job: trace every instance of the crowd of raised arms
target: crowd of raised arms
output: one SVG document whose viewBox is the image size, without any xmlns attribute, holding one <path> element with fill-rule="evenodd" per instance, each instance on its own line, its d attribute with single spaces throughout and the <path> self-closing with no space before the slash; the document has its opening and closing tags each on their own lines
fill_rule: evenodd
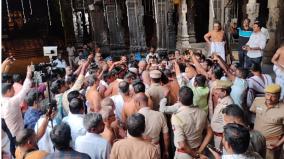
<svg viewBox="0 0 284 159">
<path fill-rule="evenodd" d="M 19 74 L 8 74 L 7 69 L 13 66 L 14 59 L 10 57 L 2 62 L 2 98 L 1 102 L 2 138 L 2 158 L 7 159 L 15 158 L 20 159 L 90 159 L 171 159 L 218 158 L 229 159 L 281 159 L 284 140 L 284 47 L 279 48 L 272 59 L 276 76 L 272 78 L 269 74 L 263 74 L 261 65 L 263 50 L 268 40 L 261 30 L 260 24 L 255 22 L 252 29 L 248 26 L 250 20 L 246 19 L 240 28 L 233 28 L 231 34 L 239 37 L 239 62 L 230 65 L 226 60 L 223 38 L 224 34 L 219 23 L 214 23 L 214 29 L 203 37 L 211 48 L 207 57 L 199 50 L 190 50 L 170 52 L 166 54 L 160 54 L 151 46 L 145 56 L 139 54 L 131 57 L 126 55 L 121 56 L 115 61 L 111 55 L 103 59 L 99 47 L 91 48 L 84 44 L 82 51 L 69 44 L 65 50 L 61 50 L 54 61 L 53 74 L 43 78 L 41 83 L 36 79 L 32 67 L 28 66 L 25 78 Z M 64 52 L 68 55 L 68 63 L 61 57 Z"/>
</svg>

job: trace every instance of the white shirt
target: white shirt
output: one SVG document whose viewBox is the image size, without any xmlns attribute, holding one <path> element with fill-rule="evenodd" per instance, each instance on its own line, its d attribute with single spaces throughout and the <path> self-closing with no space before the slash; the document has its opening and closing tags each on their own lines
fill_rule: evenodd
<svg viewBox="0 0 284 159">
<path fill-rule="evenodd" d="M 122 96 L 123 95 L 118 94 L 120 95 L 116 95 L 109 97 L 113 100 L 115 107 L 115 113 L 117 119 L 118 117 L 118 120 L 122 121 L 122 109 L 124 104 L 124 100 Z"/>
<path fill-rule="evenodd" d="M 30 79 L 26 79 L 23 85 L 23 87 L 18 94 L 10 98 L 8 97 L 2 97 L 1 104 L 1 117 L 5 120 L 6 124 L 12 135 L 12 136 L 16 136 L 16 135 L 20 130 L 24 128 L 24 124 L 20 107 L 19 106 L 20 104 L 24 99 L 26 95 L 30 89 L 32 83 Z"/>
<path fill-rule="evenodd" d="M 65 60 L 63 59 L 61 60 L 57 59 L 52 62 L 57 64 L 56 67 L 59 68 L 64 68 L 65 69 L 67 65 L 66 64 Z"/>
<path fill-rule="evenodd" d="M 73 148 L 75 147 L 75 143 L 76 139 L 78 136 L 82 136 L 86 134 L 86 130 L 83 125 L 83 116 L 85 115 L 81 114 L 72 114 L 70 111 L 68 115 L 69 116 L 64 117 L 62 121 L 66 123 L 70 126 L 71 130 L 72 141 L 71 142 L 71 147 Z"/>
<path fill-rule="evenodd" d="M 258 47 L 262 50 L 251 50 L 247 51 L 247 56 L 251 58 L 257 58 L 262 56 L 263 54 L 263 49 L 265 48 L 266 44 L 266 39 L 265 35 L 261 32 L 256 32 L 258 33 L 253 32 L 249 39 L 249 40 L 246 45 L 247 45 L 252 48 Z"/>
<path fill-rule="evenodd" d="M 10 141 L 7 134 L 5 134 L 7 133 L 2 130 L 4 129 L 1 129 L 1 145 L 2 151 L 4 151 L 9 154 L 10 154 Z"/>
<path fill-rule="evenodd" d="M 87 132 L 84 136 L 80 136 L 76 139 L 75 146 L 75 150 L 79 152 L 88 154 L 92 159 L 108 159 L 110 156 L 111 147 L 107 140 L 101 137 L 100 135 L 92 133 Z"/>
<path fill-rule="evenodd" d="M 269 34 L 268 29 L 267 29 L 263 27 L 262 26 L 261 31 L 265 36 L 268 41 L 270 39 L 270 35 Z"/>
<path fill-rule="evenodd" d="M 66 50 L 68 52 L 68 56 L 74 56 L 75 50 L 74 46 L 70 46 L 72 47 L 67 47 Z"/>
<path fill-rule="evenodd" d="M 52 142 L 50 138 L 50 133 L 52 130 L 52 125 L 50 121 L 49 121 L 48 125 L 44 134 L 40 140 L 39 140 L 37 144 L 39 149 L 39 150 L 43 150 L 49 153 L 55 152 L 54 151 L 54 147 Z M 37 122 L 34 129 L 37 134 L 37 132 L 38 130 L 42 124 L 44 120 L 44 117 L 41 117 Z M 55 120 L 51 121 L 53 122 L 53 126 L 56 126 L 57 124 Z"/>
<path fill-rule="evenodd" d="M 222 158 L 223 159 L 262 159 L 262 158 L 258 153 L 252 152 L 247 152 L 243 154 L 228 154 L 224 155 L 223 153 Z"/>
</svg>

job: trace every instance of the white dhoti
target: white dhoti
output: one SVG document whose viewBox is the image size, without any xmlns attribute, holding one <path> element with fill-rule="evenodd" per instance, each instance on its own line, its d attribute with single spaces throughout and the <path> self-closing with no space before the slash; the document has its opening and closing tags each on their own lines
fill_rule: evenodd
<svg viewBox="0 0 284 159">
<path fill-rule="evenodd" d="M 212 55 L 212 53 L 217 53 L 221 58 L 222 56 L 222 59 L 226 61 L 225 50 L 225 42 L 211 42 L 210 47 L 210 55 Z"/>
<path fill-rule="evenodd" d="M 280 100 L 284 100 L 284 70 L 279 67 L 275 65 L 274 64 L 273 69 L 274 71 L 276 76 L 275 81 L 276 84 L 280 85 L 281 89 L 281 91 Z"/>
</svg>

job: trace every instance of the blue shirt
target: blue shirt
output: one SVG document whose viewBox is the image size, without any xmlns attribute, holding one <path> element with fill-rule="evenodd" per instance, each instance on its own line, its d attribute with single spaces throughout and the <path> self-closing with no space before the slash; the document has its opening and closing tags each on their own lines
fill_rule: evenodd
<svg viewBox="0 0 284 159">
<path fill-rule="evenodd" d="M 86 154 L 82 153 L 72 150 L 70 151 L 58 151 L 54 153 L 50 153 L 49 155 L 44 158 L 46 159 L 91 159 L 90 156 L 89 156 Z"/>
<path fill-rule="evenodd" d="M 242 109 L 242 105 L 243 105 L 245 100 L 244 100 L 248 86 L 247 81 L 243 79 L 236 77 L 234 81 L 233 80 L 233 85 L 231 87 L 231 91 L 230 95 L 232 98 L 234 102 L 234 104 L 236 104 L 240 106 Z"/>
<path fill-rule="evenodd" d="M 79 152 L 87 154 L 93 159 L 108 159 L 111 151 L 111 147 L 107 140 L 102 137 L 98 134 L 91 133 L 87 132 L 86 135 L 82 136 L 78 136 L 75 142 L 75 150 Z M 93 144 L 94 144 L 95 142 L 95 146 L 89 146 Z"/>
<path fill-rule="evenodd" d="M 238 28 L 237 28 L 239 40 L 238 42 L 239 44 L 239 50 L 243 49 L 242 48 L 242 46 L 246 45 L 246 44 L 249 40 L 249 39 L 253 32 L 253 29 L 252 28 L 248 28 L 248 30 L 243 29 L 245 28 L 240 27 Z"/>
<path fill-rule="evenodd" d="M 40 110 L 30 107 L 30 105 L 24 116 L 24 126 L 25 128 L 29 128 L 34 129 L 36 123 L 43 113 Z"/>
</svg>

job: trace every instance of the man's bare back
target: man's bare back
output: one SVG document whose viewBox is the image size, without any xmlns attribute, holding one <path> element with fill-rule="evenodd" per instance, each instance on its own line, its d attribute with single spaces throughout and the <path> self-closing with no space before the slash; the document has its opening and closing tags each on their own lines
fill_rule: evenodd
<svg viewBox="0 0 284 159">
<path fill-rule="evenodd" d="M 274 55 L 271 61 L 272 61 L 273 64 L 277 66 L 282 68 L 283 70 L 284 68 L 284 46 L 283 46 L 279 48 Z"/>
<path fill-rule="evenodd" d="M 101 104 L 101 97 L 99 93 L 96 89 L 96 87 L 91 87 L 86 95 L 86 98 L 89 104 L 89 107 L 90 111 L 94 112 L 98 112 L 99 111 L 101 107 L 100 102 Z"/>
</svg>

